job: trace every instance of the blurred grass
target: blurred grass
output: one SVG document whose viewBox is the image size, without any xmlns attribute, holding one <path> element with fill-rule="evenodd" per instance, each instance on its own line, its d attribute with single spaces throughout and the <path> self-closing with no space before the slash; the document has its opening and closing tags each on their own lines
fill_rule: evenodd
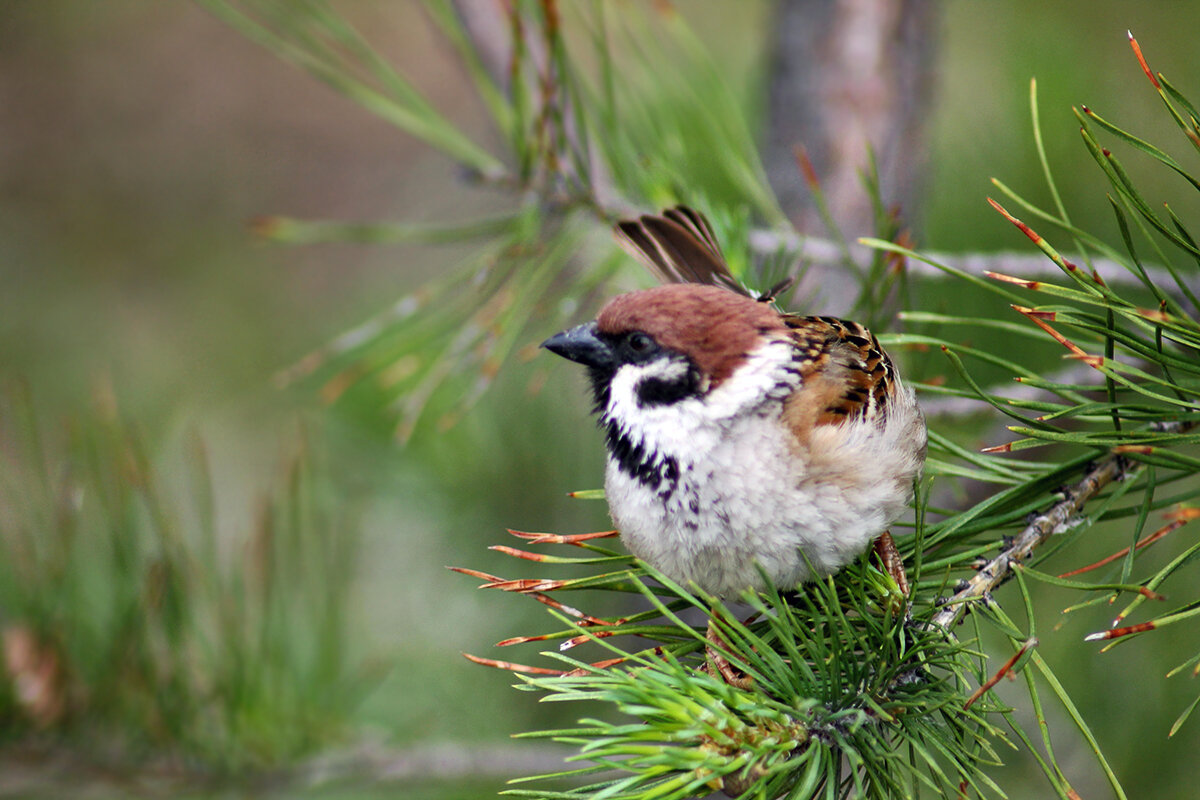
<svg viewBox="0 0 1200 800">
<path fill-rule="evenodd" d="M 351 503 L 335 496 L 303 434 L 282 470 L 279 488 L 259 501 L 253 524 L 231 541 L 219 537 L 211 467 L 203 444 L 195 439 L 187 456 L 184 501 L 165 488 L 142 438 L 103 391 L 96 412 L 68 419 L 64 431 L 46 429 L 29 394 L 0 401 L 0 437 L 7 455 L 0 469 L 0 585 L 5 663 L 10 680 L 0 708 L 0 721 L 11 739 L 65 741 L 118 763 L 135 764 L 147 753 L 220 771 L 273 766 L 343 739 L 355 708 L 375 682 L 350 641 L 358 611 L 349 601 L 360 554 Z"/>
<path fill-rule="evenodd" d="M 445 249 L 332 247 L 282 251 L 255 246 L 241 233 L 244 220 L 263 212 L 350 219 L 391 217 L 449 222 L 502 207 L 505 199 L 469 191 L 449 168 L 335 95 L 285 68 L 190 6 L 155 6 L 124 0 L 72 11 L 31 0 L 9 0 L 0 23 L 0 100 L 13 121 L 0 148 L 0 281 L 0 360 L 6 373 L 28 375 L 48 423 L 79 411 L 97 373 L 111 375 L 126 413 L 137 419 L 153 457 L 182 448 L 183 432 L 199 424 L 213 445 L 217 493 L 229 499 L 217 522 L 226 533 L 249 517 L 253 485 L 265 483 L 291 415 L 311 399 L 269 389 L 270 375 L 461 256 Z M 332 470 L 364 498 L 364 569 L 356 575 L 363 648 L 397 665 L 354 717 L 396 744 L 432 738 L 487 743 L 521 729 L 554 725 L 508 688 L 509 677 L 473 668 L 457 655 L 493 639 L 494 605 L 440 567 L 451 562 L 502 570 L 482 548 L 500 539 L 503 526 L 582 532 L 606 525 L 602 506 L 563 500 L 562 491 L 600 485 L 600 442 L 585 413 L 585 392 L 576 377 L 559 374 L 533 399 L 520 378 L 507 379 L 448 436 L 422 435 L 402 454 L 345 419 L 330 430 Z M 1078 141 L 1069 105 L 1084 102 L 1116 121 L 1145 120 L 1145 138 L 1164 140 L 1165 123 L 1129 60 L 1123 29 L 1132 27 L 1159 67 L 1186 78 L 1200 16 L 1195 4 L 1040 3 L 1025 0 L 1006 4 L 946 3 L 941 95 L 935 112 L 927 198 L 915 232 L 920 246 L 943 250 L 1017 248 L 1025 243 L 983 202 L 994 174 L 1039 203 L 1046 200 L 1028 126 L 1027 79 L 1037 75 L 1049 156 L 1075 222 L 1087 229 L 1115 233 L 1098 174 Z M 1200 741 L 1193 727 L 1166 742 L 1163 721 L 1146 709 L 1178 709 L 1194 694 L 1187 678 L 1159 679 L 1193 645 L 1164 636 L 1100 656 L 1078 644 L 1089 625 L 1068 617 L 1054 634 L 1061 590 L 1038 586 L 1045 656 L 1056 663 L 1128 785 L 1187 792 L 1192 778 L 1191 755 Z M 480 125 L 483 115 L 468 99 L 464 78 L 411 14 L 397 19 L 359 3 L 336 3 L 368 24 L 388 55 L 404 65 L 457 122 Z M 731 81 L 751 92 L 768 59 L 760 43 L 770 19 L 760 3 L 747 15 L 710 3 L 691 13 L 708 48 L 731 48 Z M 993 298 L 931 284 L 919 288 L 925 310 L 997 316 Z M 1116 525 L 1081 542 L 1078 558 L 1106 555 L 1126 534 Z M 1174 200 L 1177 183 L 1157 171 L 1134 175 L 1148 196 Z M 915 376 L 946 372 L 941 354 L 910 353 L 906 365 Z M 536 614 L 513 602 L 511 627 L 522 630 Z M 1057 369 L 1059 354 L 1047 345 L 1042 364 Z M 1077 780 L 1086 797 L 1104 790 Z M 454 790 L 465 798 L 492 790 Z M 1043 790 L 1035 775 L 1027 793 Z"/>
</svg>

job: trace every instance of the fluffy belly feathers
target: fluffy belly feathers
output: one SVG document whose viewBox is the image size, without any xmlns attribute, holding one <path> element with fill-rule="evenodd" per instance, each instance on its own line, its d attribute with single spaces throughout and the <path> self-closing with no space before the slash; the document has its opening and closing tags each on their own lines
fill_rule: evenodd
<svg viewBox="0 0 1200 800">
<path fill-rule="evenodd" d="M 820 426 L 801 444 L 775 417 L 756 416 L 745 420 L 689 459 L 673 456 L 678 465 L 677 479 L 650 486 L 632 476 L 610 457 L 606 477 L 606 491 L 613 519 L 630 551 L 683 585 L 694 582 L 708 593 L 730 597 L 747 588 L 762 588 L 760 567 L 777 587 L 788 588 L 815 576 L 833 573 L 857 556 L 902 513 L 911 496 L 912 481 L 919 469 L 925 436 L 914 437 L 914 428 L 925 431 L 914 403 L 880 425 Z"/>
</svg>

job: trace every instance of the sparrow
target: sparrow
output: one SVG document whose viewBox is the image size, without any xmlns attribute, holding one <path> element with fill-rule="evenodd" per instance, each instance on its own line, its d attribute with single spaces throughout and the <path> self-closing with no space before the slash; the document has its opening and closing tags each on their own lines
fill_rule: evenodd
<svg viewBox="0 0 1200 800">
<path fill-rule="evenodd" d="M 594 320 L 550 337 L 541 346 L 587 368 L 607 451 L 605 489 L 611 515 L 627 550 L 682 585 L 693 584 L 718 598 L 764 588 L 763 573 L 777 587 L 790 589 L 813 578 L 834 573 L 874 544 L 905 595 L 908 587 L 888 526 L 904 512 L 923 464 L 927 441 L 926 424 L 915 397 L 874 335 L 858 323 L 827 316 L 799 316 L 775 310 L 772 296 L 753 297 L 735 280 L 705 217 L 682 206 L 615 225 L 617 241 L 668 284 L 611 298 Z"/>
</svg>

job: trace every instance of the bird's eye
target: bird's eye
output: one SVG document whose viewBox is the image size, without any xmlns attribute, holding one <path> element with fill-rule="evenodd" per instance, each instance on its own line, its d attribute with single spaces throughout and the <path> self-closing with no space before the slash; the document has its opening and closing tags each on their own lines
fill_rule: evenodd
<svg viewBox="0 0 1200 800">
<path fill-rule="evenodd" d="M 627 340 L 628 347 L 632 352 L 639 353 L 645 353 L 652 347 L 653 341 L 648 335 L 640 332 L 635 332 L 630 334 Z"/>
</svg>

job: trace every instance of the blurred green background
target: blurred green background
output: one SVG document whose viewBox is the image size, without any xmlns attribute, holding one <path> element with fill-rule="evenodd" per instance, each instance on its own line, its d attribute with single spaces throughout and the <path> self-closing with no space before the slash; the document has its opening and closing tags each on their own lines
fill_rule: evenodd
<svg viewBox="0 0 1200 800">
<path fill-rule="evenodd" d="M 483 596 L 471 580 L 443 570 L 448 563 L 509 575 L 515 568 L 486 545 L 505 542 L 504 528 L 582 532 L 607 526 L 602 504 L 567 500 L 565 491 L 600 485 L 603 460 L 578 374 L 555 371 L 548 391 L 530 394 L 521 375 L 504 379 L 456 429 L 422 430 L 404 450 L 353 420 L 328 413 L 312 391 L 279 390 L 271 376 L 465 256 L 463 247 L 271 246 L 253 239 L 246 223 L 258 214 L 353 220 L 454 221 L 505 208 L 509 197 L 465 184 L 453 165 L 185 2 L 6 0 L 0 20 L 0 377 L 29 382 L 37 415 L 52 432 L 111 392 L 125 415 L 135 421 L 168 485 L 176 482 L 189 437 L 197 433 L 209 444 L 220 539 L 231 542 L 250 528 L 257 496 L 276 481 L 300 428 L 317 442 L 336 501 L 354 509 L 363 547 L 352 584 L 348 649 L 373 667 L 346 744 L 370 768 L 310 791 L 314 797 L 488 797 L 544 752 L 508 743 L 509 734 L 576 715 L 510 690 L 510 675 L 470 665 L 460 651 L 496 656 L 495 640 L 537 630 L 542 613 L 516 598 Z M 1029 127 L 1028 81 L 1037 76 L 1048 155 L 1076 224 L 1116 241 L 1101 176 L 1083 149 L 1069 106 L 1084 103 L 1152 141 L 1175 141 L 1172 127 L 1129 51 L 1124 31 L 1133 28 L 1152 63 L 1194 96 L 1200 89 L 1194 43 L 1200 3 L 958 1 L 945 4 L 930 145 L 925 207 L 907 211 L 919 248 L 969 252 L 1026 245 L 984 202 L 994 175 L 1036 201 L 1047 201 Z M 1042 650 L 1060 669 L 1133 795 L 1192 797 L 1197 725 L 1167 741 L 1166 729 L 1196 688 L 1161 676 L 1177 650 L 1168 642 L 1142 642 L 1101 657 L 1083 643 L 1079 624 L 1052 634 L 1060 602 L 1047 592 Z M 334 2 L 449 117 L 486 140 L 486 122 L 460 67 L 414 3 Z M 27 750 L 17 741 L 0 767 L 0 796 L 60 796 L 72 775 L 97 796 L 182 791 L 192 783 L 165 768 L 149 776 L 114 775 L 102 759 Z M 679 4 L 709 48 L 728 60 L 732 84 L 759 95 L 771 3 Z M 1105 796 L 1106 784 L 1065 724 L 1057 747 L 1083 797 Z M 1170 198 L 1181 215 L 1197 209 L 1166 176 L 1127 159 L 1147 196 Z M 997 777 L 1013 797 L 1041 796 L 1040 778 Z M 251 794 L 301 790 L 267 777 L 244 789 Z M 438 771 L 471 779 L 431 780 Z"/>
</svg>

